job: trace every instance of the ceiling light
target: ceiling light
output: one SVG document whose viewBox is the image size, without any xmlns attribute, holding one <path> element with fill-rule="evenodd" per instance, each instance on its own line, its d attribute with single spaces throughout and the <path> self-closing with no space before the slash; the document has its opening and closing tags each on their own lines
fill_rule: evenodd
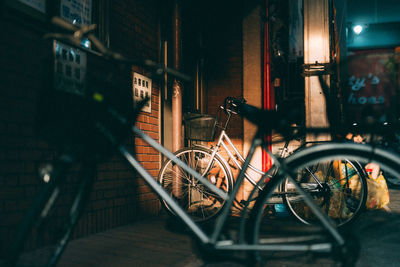
<svg viewBox="0 0 400 267">
<path fill-rule="evenodd" d="M 363 28 L 361 25 L 357 25 L 353 27 L 353 29 L 354 33 L 358 35 L 362 32 Z"/>
</svg>

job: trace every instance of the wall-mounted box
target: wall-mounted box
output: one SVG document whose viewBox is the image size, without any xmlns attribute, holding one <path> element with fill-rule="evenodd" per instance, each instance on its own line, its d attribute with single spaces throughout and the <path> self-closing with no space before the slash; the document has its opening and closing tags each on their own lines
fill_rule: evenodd
<svg viewBox="0 0 400 267">
<path fill-rule="evenodd" d="M 133 83 L 132 81 L 133 87 L 133 91 L 134 101 L 135 103 L 144 99 L 145 98 L 149 98 L 149 100 L 145 105 L 142 110 L 142 111 L 146 112 L 151 113 L 151 102 L 152 84 L 152 80 L 149 78 L 138 73 L 134 72 L 133 75 Z"/>
</svg>

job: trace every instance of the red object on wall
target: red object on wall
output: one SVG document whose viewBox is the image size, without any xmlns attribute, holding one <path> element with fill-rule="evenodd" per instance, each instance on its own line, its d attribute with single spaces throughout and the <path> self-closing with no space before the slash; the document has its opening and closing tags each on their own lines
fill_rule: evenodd
<svg viewBox="0 0 400 267">
<path fill-rule="evenodd" d="M 269 7 L 269 0 L 266 0 L 266 10 L 267 18 L 264 23 L 264 31 L 263 36 L 264 34 L 263 51 L 263 109 L 270 110 L 274 109 L 275 103 L 274 91 L 272 86 L 271 79 L 271 58 L 269 36 L 269 21 L 268 17 Z M 263 171 L 267 171 L 272 165 L 272 160 L 268 154 L 264 149 L 262 155 L 262 167 Z M 266 140 L 268 144 L 268 147 L 271 151 L 272 145 L 272 137 L 270 132 L 269 134 L 265 136 Z"/>
</svg>

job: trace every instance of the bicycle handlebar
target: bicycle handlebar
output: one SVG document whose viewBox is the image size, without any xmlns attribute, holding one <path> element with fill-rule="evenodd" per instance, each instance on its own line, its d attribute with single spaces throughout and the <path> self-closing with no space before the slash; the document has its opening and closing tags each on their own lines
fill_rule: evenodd
<svg viewBox="0 0 400 267">
<path fill-rule="evenodd" d="M 54 33 L 46 34 L 44 38 L 51 38 L 65 40 L 75 46 L 79 46 L 83 37 L 88 38 L 99 51 L 103 55 L 108 59 L 125 64 L 140 65 L 149 67 L 153 69 L 155 74 L 159 75 L 159 76 L 165 73 L 169 74 L 181 80 L 186 81 L 191 81 L 191 77 L 187 75 L 182 73 L 177 70 L 167 67 L 148 59 L 142 60 L 126 58 L 121 54 L 114 51 L 108 48 L 91 32 L 96 29 L 96 25 L 85 25 L 78 27 L 59 17 L 54 17 L 51 19 L 51 23 L 65 30 L 74 33 L 70 34 Z"/>
<path fill-rule="evenodd" d="M 224 101 L 224 103 L 222 107 L 221 105 L 221 110 L 222 108 L 227 115 L 227 113 L 238 114 L 239 112 L 238 108 L 241 103 L 245 103 L 247 102 L 244 98 L 240 99 L 232 97 L 226 97 Z"/>
<path fill-rule="evenodd" d="M 237 114 L 245 118 L 259 127 L 262 132 L 267 133 L 271 130 L 274 129 L 278 131 L 285 136 L 291 135 L 295 132 L 295 128 L 291 127 L 291 122 L 292 118 L 274 110 L 264 110 L 251 105 L 247 104 L 245 99 L 243 98 L 240 99 L 232 97 L 227 97 L 224 101 L 224 105 L 220 107 L 227 113 Z"/>
</svg>

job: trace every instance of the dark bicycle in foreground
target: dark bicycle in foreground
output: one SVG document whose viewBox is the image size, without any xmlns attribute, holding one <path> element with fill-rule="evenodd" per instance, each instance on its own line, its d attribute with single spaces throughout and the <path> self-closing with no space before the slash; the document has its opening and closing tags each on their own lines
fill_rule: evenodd
<svg viewBox="0 0 400 267">
<path fill-rule="evenodd" d="M 99 88 L 94 88 L 83 95 L 68 91 L 53 91 L 48 95 L 46 108 L 55 112 L 45 119 L 44 125 L 53 126 L 55 122 L 60 128 L 46 127 L 45 135 L 50 141 L 59 140 L 58 145 L 62 152 L 47 173 L 51 178 L 24 219 L 5 259 L 5 266 L 14 266 L 18 264 L 18 260 L 28 233 L 46 217 L 59 193 L 71 166 L 77 162 L 83 163 L 86 175 L 81 179 L 59 240 L 56 244 L 47 266 L 56 265 L 69 240 L 91 190 L 94 167 L 98 161 L 108 156 L 111 151 L 118 151 L 193 234 L 199 244 L 202 256 L 208 256 L 229 255 L 231 260 L 241 259 L 249 265 L 261 265 L 265 260 L 264 256 L 269 257 L 272 251 L 315 253 L 330 257 L 334 260 L 348 266 L 354 265 L 357 259 L 357 240 L 339 231 L 337 226 L 301 184 L 297 179 L 296 171 L 313 163 L 337 157 L 364 160 L 375 160 L 397 175 L 400 168 L 400 159 L 394 154 L 367 145 L 330 143 L 306 148 L 284 159 L 276 157 L 270 153 L 278 167 L 276 174 L 272 176 L 255 201 L 254 207 L 250 210 L 248 204 L 244 205 L 239 223 L 233 232 L 228 220 L 240 186 L 244 179 L 246 171 L 257 147 L 268 148 L 263 135 L 271 129 L 283 130 L 289 124 L 285 119 L 274 112 L 263 111 L 241 102 L 231 101 L 240 115 L 258 125 L 258 130 L 252 142 L 249 153 L 244 162 L 232 190 L 227 191 L 216 183 L 217 179 L 210 180 L 200 174 L 137 128 L 134 124 L 137 116 L 145 102 L 143 101 L 134 109 L 120 108 L 120 103 L 114 100 L 113 95 L 99 84 Z M 217 198 L 225 203 L 219 213 L 211 232 L 205 231 L 149 173 L 123 144 L 123 140 L 131 131 L 173 162 L 211 192 Z M 304 225 L 297 227 L 288 235 L 268 227 L 264 220 L 264 209 L 275 190 L 283 181 L 287 181 L 319 222 L 312 227 Z M 107 49 L 90 33 L 93 27 L 87 26 L 79 28 L 55 17 L 53 22 L 71 34 L 54 34 L 50 36 L 57 40 L 66 42 L 78 48 L 82 37 L 87 37 L 98 48 L 100 55 L 111 62 L 127 65 L 129 70 L 131 65 L 139 62 L 129 60 Z M 157 69 L 175 75 L 181 79 L 187 77 L 175 71 L 162 68 L 155 64 L 147 64 Z M 68 132 L 68 139 L 58 138 Z M 53 122 L 54 117 L 59 121 Z"/>
</svg>

